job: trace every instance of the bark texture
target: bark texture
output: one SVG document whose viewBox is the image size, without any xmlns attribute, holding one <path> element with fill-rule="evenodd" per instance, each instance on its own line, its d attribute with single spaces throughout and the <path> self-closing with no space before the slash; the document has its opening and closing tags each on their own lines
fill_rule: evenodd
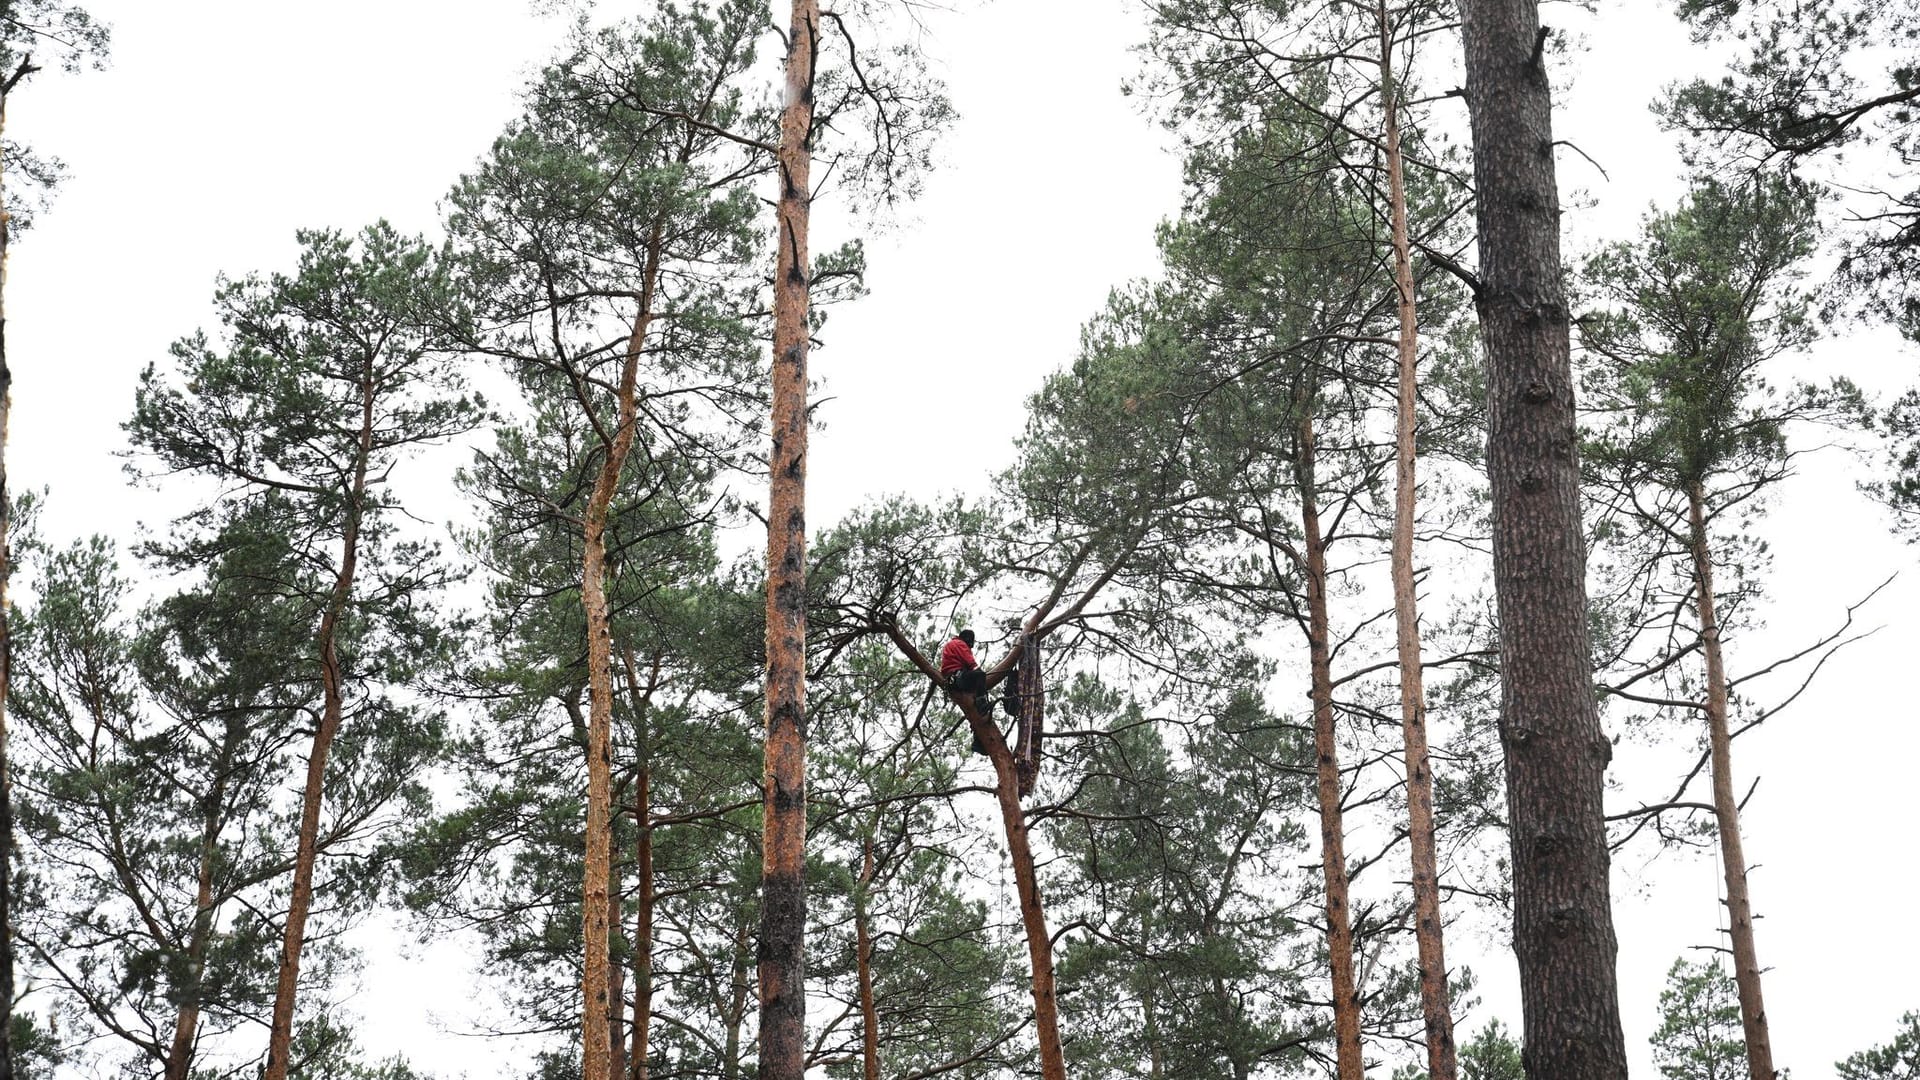
<svg viewBox="0 0 1920 1080">
<path fill-rule="evenodd" d="M 875 872 L 872 841 L 869 837 L 863 844 L 862 870 L 854 892 L 856 933 L 856 957 L 859 1003 L 862 1015 L 862 1063 L 864 1080 L 881 1080 L 878 1023 L 872 967 L 873 952 L 867 903 Z"/>
<path fill-rule="evenodd" d="M 1600 726 L 1591 678 L 1568 313 L 1563 284 L 1549 84 L 1535 0 L 1462 0 L 1466 87 L 1471 112 L 1480 270 L 1477 302 L 1487 350 L 1488 458 L 1502 671 L 1501 733 L 1507 773 L 1516 951 L 1521 981 L 1526 1074 L 1533 1080 L 1625 1080 L 1627 1067 L 1615 976 L 1616 941 L 1609 903 L 1609 862 L 1602 796 L 1611 747 Z"/>
<path fill-rule="evenodd" d="M 1363 1080 L 1364 1068 L 1360 1038 L 1360 1012 L 1350 919 L 1348 874 L 1345 862 L 1340 768 L 1338 759 L 1330 649 L 1325 543 L 1319 518 L 1315 482 L 1315 435 L 1309 402 L 1299 401 L 1295 467 L 1301 508 L 1309 621 L 1308 629 L 1318 805 L 1321 839 L 1326 921 L 1336 1038 L 1336 1075 L 1339 1080 Z"/>
<path fill-rule="evenodd" d="M 996 794 L 1006 836 L 1030 959 L 1030 979 L 1042 1080 L 1066 1080 L 1067 1076 L 1059 1030 L 1051 936 L 1048 931 L 1025 816 L 1019 801 L 1020 776 L 1015 756 L 996 724 L 974 705 L 970 695 L 949 694 L 967 717 L 974 735 L 987 749 L 996 773 Z"/>
<path fill-rule="evenodd" d="M 361 384 L 361 404 L 356 459 L 345 508 L 339 567 L 316 636 L 323 696 L 322 716 L 311 743 L 305 781 L 293 879 L 271 1021 L 265 1080 L 284 1080 L 287 1076 L 300 963 L 310 909 L 327 759 L 343 720 L 344 682 L 336 645 L 338 631 L 352 595 L 359 552 L 359 541 L 367 491 L 368 472 L 375 432 L 375 402 L 378 390 L 368 356 Z"/>
<path fill-rule="evenodd" d="M 794 0 L 791 11 L 777 175 L 779 179 L 777 254 L 774 285 L 774 322 L 766 625 L 767 658 L 762 911 L 758 954 L 760 1022 L 760 1077 L 764 1080 L 803 1080 L 805 1057 L 805 919 L 804 842 L 806 823 L 805 733 L 805 493 L 809 279 L 810 143 L 820 11 L 817 0 Z"/>
<path fill-rule="evenodd" d="M 610 960 L 611 918 L 610 882 L 612 834 L 611 734 L 613 694 L 611 621 L 606 589 L 606 525 L 619 480 L 636 439 L 638 370 L 651 322 L 662 254 L 662 228 L 655 224 L 641 276 L 639 304 L 626 347 L 617 394 L 617 423 L 584 512 L 582 598 L 586 624 L 589 704 L 587 760 L 588 776 L 582 904 L 583 942 L 583 1080 L 617 1080 L 614 1070 Z"/>
<path fill-rule="evenodd" d="M 1409 231 L 1399 124 L 1398 88 L 1393 66 L 1393 33 L 1386 2 L 1377 3 L 1380 37 L 1380 67 L 1394 267 L 1399 322 L 1396 427 L 1396 494 L 1391 556 L 1404 751 L 1406 768 L 1411 877 L 1425 1039 L 1430 1080 L 1455 1080 L 1457 1059 L 1449 996 L 1437 873 L 1433 780 L 1428 742 L 1413 552 L 1417 489 L 1416 449 L 1418 334 L 1416 294 L 1411 266 Z"/>
<path fill-rule="evenodd" d="M 1698 484 L 1689 491 L 1690 534 L 1696 589 L 1696 600 L 1707 676 L 1709 741 L 1713 802 L 1724 872 L 1730 936 L 1741 1017 L 1751 1080 L 1774 1080 L 1775 1073 L 1755 940 L 1746 864 L 1739 826 L 1739 812 L 1731 771 L 1727 681 L 1724 668 L 1703 496 Z"/>
</svg>

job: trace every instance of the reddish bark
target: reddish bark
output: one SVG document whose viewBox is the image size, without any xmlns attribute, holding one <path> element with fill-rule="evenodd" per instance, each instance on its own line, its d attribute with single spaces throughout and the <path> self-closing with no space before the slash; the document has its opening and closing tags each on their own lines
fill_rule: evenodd
<svg viewBox="0 0 1920 1080">
<path fill-rule="evenodd" d="M 1688 491 L 1690 531 L 1698 614 L 1707 675 L 1709 740 L 1713 800 L 1723 865 L 1736 984 L 1751 1080 L 1774 1080 L 1768 1019 L 1765 1012 L 1739 818 L 1731 769 L 1728 688 L 1724 669 L 1703 492 L 1697 484 Z"/>
<path fill-rule="evenodd" d="M 345 510 L 340 565 L 315 638 L 320 662 L 323 699 L 322 715 L 312 740 L 304 789 L 292 889 L 284 928 L 283 947 L 271 1020 L 265 1080 L 286 1080 L 300 961 L 310 906 L 327 756 L 342 723 L 344 686 L 336 645 L 337 632 L 351 595 L 355 577 L 374 430 L 376 387 L 369 355 L 361 382 L 361 407 L 356 458 Z"/>
<path fill-rule="evenodd" d="M 975 705 L 970 695 L 949 694 L 950 698 L 964 711 L 974 734 L 987 749 L 996 773 L 996 794 L 1006 835 L 1029 953 L 1031 985 L 1042 1080 L 1066 1080 L 1067 1075 L 1059 1032 L 1051 937 L 1048 931 L 1025 819 L 1019 800 L 1019 772 L 1015 758 L 998 727 Z"/>
<path fill-rule="evenodd" d="M 814 64 L 820 18 L 818 0 L 793 0 L 778 160 L 778 247 L 774 284 L 774 321 L 766 627 L 767 654 L 762 913 L 758 956 L 760 1019 L 760 1075 L 763 1080 L 803 1080 L 805 1061 L 805 918 L 804 843 L 806 823 L 805 716 L 805 475 L 807 444 L 807 380 L 809 280 L 810 141 L 813 112 Z"/>
<path fill-rule="evenodd" d="M 1398 387 L 1396 417 L 1396 496 L 1391 558 L 1404 751 L 1406 764 L 1412 891 L 1429 1080 L 1455 1080 L 1457 1061 L 1447 981 L 1438 883 L 1431 761 L 1428 744 L 1413 554 L 1417 486 L 1416 453 L 1418 331 L 1399 125 L 1398 88 L 1393 68 L 1393 35 L 1385 0 L 1376 6 L 1379 20 L 1381 80 L 1395 278 L 1398 312 Z"/>
<path fill-rule="evenodd" d="M 584 514 L 581 596 L 586 620 L 589 704 L 587 760 L 588 782 L 582 901 L 583 943 L 583 1080 L 617 1080 L 613 1074 L 609 958 L 612 794 L 611 785 L 612 663 L 611 621 L 605 583 L 606 565 L 605 531 L 610 508 L 636 437 L 638 368 L 650 326 L 662 255 L 662 227 L 656 223 L 650 238 L 640 284 L 639 305 L 628 338 L 617 391 L 617 420 Z"/>
<path fill-rule="evenodd" d="M 1329 953 L 1336 1041 L 1336 1074 L 1339 1080 L 1364 1080 L 1360 1038 L 1360 1009 L 1350 924 L 1348 874 L 1345 862 L 1341 786 L 1331 669 L 1325 543 L 1319 518 L 1315 480 L 1315 434 L 1309 402 L 1298 401 L 1295 466 L 1301 509 L 1309 622 L 1308 626 L 1318 802 L 1326 912 L 1326 934 Z"/>
<path fill-rule="evenodd" d="M 855 887 L 856 962 L 859 1000 L 863 1024 L 862 1043 L 863 1080 L 880 1080 L 879 1036 L 872 967 L 872 941 L 869 924 L 868 895 L 874 876 L 874 862 L 871 837 L 863 843 L 862 871 Z"/>
</svg>

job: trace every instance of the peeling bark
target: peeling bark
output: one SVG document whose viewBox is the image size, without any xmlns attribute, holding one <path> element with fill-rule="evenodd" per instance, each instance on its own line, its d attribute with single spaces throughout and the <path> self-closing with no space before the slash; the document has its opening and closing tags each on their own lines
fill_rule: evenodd
<svg viewBox="0 0 1920 1080">
<path fill-rule="evenodd" d="M 809 275 L 810 148 L 815 64 L 820 16 L 817 0 L 794 0 L 788 37 L 785 96 L 778 158 L 779 198 L 775 279 L 766 625 L 766 720 L 762 908 L 758 955 L 760 1022 L 759 1076 L 764 1080 L 803 1080 L 805 1065 L 805 918 L 804 846 L 806 822 L 805 717 L 805 508 Z"/>
<path fill-rule="evenodd" d="M 1448 989 L 1437 873 L 1433 780 L 1428 742 L 1413 551 L 1417 489 L 1416 449 L 1418 330 L 1399 124 L 1398 87 L 1393 68 L 1393 35 L 1385 0 L 1379 0 L 1380 68 L 1398 317 L 1398 386 L 1396 416 L 1396 493 L 1391 558 L 1408 808 L 1412 892 L 1429 1080 L 1455 1080 L 1457 1059 Z"/>
<path fill-rule="evenodd" d="M 589 703 L 587 759 L 588 777 L 582 903 L 583 943 L 583 1037 L 582 1080 L 618 1080 L 613 1071 L 609 960 L 612 793 L 611 789 L 612 651 L 609 603 L 606 592 L 606 524 L 621 474 L 636 439 L 638 370 L 651 320 L 662 255 L 662 227 L 655 223 L 642 272 L 639 304 L 626 347 L 617 394 L 617 425 L 600 466 L 584 515 L 581 595 L 586 620 Z"/>
</svg>

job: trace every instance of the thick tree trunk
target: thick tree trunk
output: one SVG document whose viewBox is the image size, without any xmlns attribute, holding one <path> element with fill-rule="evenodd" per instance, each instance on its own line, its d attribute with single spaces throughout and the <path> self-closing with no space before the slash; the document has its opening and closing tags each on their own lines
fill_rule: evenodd
<svg viewBox="0 0 1920 1080">
<path fill-rule="evenodd" d="M 862 1040 L 863 1080 L 881 1080 L 878 1025 L 872 966 L 872 944 L 867 903 L 869 890 L 874 877 L 874 863 L 871 837 L 863 843 L 862 871 L 855 888 L 856 957 L 858 990 L 863 1025 Z"/>
<path fill-rule="evenodd" d="M 1416 453 L 1418 328 L 1399 126 L 1398 88 L 1393 68 L 1393 36 L 1385 0 L 1377 4 L 1380 38 L 1380 69 L 1396 290 L 1398 295 L 1398 385 L 1396 419 L 1396 495 L 1391 557 L 1409 822 L 1411 878 L 1429 1080 L 1454 1080 L 1457 1069 L 1438 888 L 1433 782 L 1428 744 L 1413 552 L 1417 494 Z"/>
<path fill-rule="evenodd" d="M 814 68 L 820 18 L 818 0 L 793 0 L 779 153 L 778 250 L 775 268 L 771 472 L 768 524 L 766 643 L 767 658 L 762 913 L 758 955 L 760 1022 L 760 1077 L 764 1080 L 803 1080 L 805 1053 L 805 920 L 804 841 L 806 824 L 805 717 L 805 508 L 809 275 L 810 143 L 813 113 Z"/>
<path fill-rule="evenodd" d="M 367 357 L 361 388 L 361 410 L 356 461 L 346 506 L 339 569 L 316 636 L 320 663 L 323 698 L 322 715 L 311 744 L 304 790 L 292 888 L 284 930 L 282 953 L 271 1020 L 265 1080 L 286 1080 L 301 956 L 310 909 L 327 759 L 342 722 L 344 687 L 336 645 L 337 633 L 352 594 L 374 434 L 376 387 L 372 369 L 373 357 Z"/>
<path fill-rule="evenodd" d="M 639 303 L 626 347 L 617 394 L 617 420 L 584 514 L 581 594 L 586 623 L 589 703 L 587 759 L 588 779 L 582 900 L 583 946 L 583 1041 L 582 1080 L 618 1080 L 613 1070 L 613 1035 L 609 1022 L 612 1010 L 609 946 L 611 934 L 610 874 L 612 829 L 611 736 L 613 693 L 611 619 L 606 590 L 605 524 L 637 432 L 637 375 L 650 325 L 662 254 L 662 228 L 654 225 L 641 275 Z"/>
<path fill-rule="evenodd" d="M 1326 932 L 1330 963 L 1336 1043 L 1336 1075 L 1339 1080 L 1363 1080 L 1364 1068 L 1360 1038 L 1360 1011 L 1350 921 L 1348 878 L 1344 854 L 1343 820 L 1330 653 L 1325 544 L 1318 512 L 1315 478 L 1315 439 L 1310 402 L 1300 400 L 1295 462 L 1301 508 L 1309 621 L 1308 626 L 1318 802 L 1326 899 Z"/>
<path fill-rule="evenodd" d="M 1731 772 L 1727 682 L 1725 676 L 1702 491 L 1697 484 L 1688 492 L 1691 541 L 1700 631 L 1705 655 L 1712 792 L 1724 872 L 1736 983 L 1751 1080 L 1775 1080 L 1768 1021 L 1765 1011 L 1746 874 L 1747 870 L 1739 827 L 1739 813 Z"/>
<path fill-rule="evenodd" d="M 1471 111 L 1481 269 L 1477 299 L 1487 351 L 1488 456 L 1502 672 L 1501 732 L 1507 773 L 1516 950 L 1521 980 L 1525 1068 L 1531 1080 L 1625 1080 L 1627 1069 L 1615 974 L 1616 941 L 1609 903 L 1609 862 L 1602 796 L 1611 747 L 1600 725 L 1590 671 L 1583 539 L 1569 341 L 1569 314 L 1563 286 L 1549 84 L 1535 0 L 1462 0 L 1466 87 Z"/>
</svg>

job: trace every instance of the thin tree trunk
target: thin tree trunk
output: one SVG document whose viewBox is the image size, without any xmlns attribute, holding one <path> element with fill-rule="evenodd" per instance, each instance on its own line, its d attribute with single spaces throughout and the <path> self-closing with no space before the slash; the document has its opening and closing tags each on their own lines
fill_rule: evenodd
<svg viewBox="0 0 1920 1080">
<path fill-rule="evenodd" d="M 626 1075 L 625 1044 L 623 1026 L 623 1016 L 626 998 L 624 985 L 625 965 L 614 961 L 613 949 L 620 931 L 620 901 L 623 889 L 620 863 L 611 860 L 606 915 L 609 927 L 609 952 L 607 970 L 609 1076 L 614 1080 L 619 1080 Z"/>
<path fill-rule="evenodd" d="M 793 0 L 779 151 L 778 249 L 775 274 L 766 632 L 767 661 L 762 910 L 758 957 L 760 1022 L 759 1076 L 764 1080 L 803 1080 L 805 1056 L 805 917 L 804 845 L 806 824 L 805 716 L 805 495 L 809 278 L 810 142 L 813 114 L 814 69 L 820 17 L 818 0 Z"/>
<path fill-rule="evenodd" d="M 1746 866 L 1739 826 L 1739 813 L 1731 772 L 1727 682 L 1725 676 L 1702 491 L 1697 484 L 1688 491 L 1691 540 L 1700 627 L 1706 666 L 1711 774 L 1716 821 L 1724 870 L 1736 983 L 1751 1080 L 1775 1080 L 1769 1030 L 1762 994 L 1761 971 L 1756 952 Z"/>
<path fill-rule="evenodd" d="M 1003 820 L 1030 959 L 1030 979 L 1042 1080 L 1067 1080 L 1063 1048 L 1059 1034 L 1052 943 L 1047 928 L 1025 817 L 1019 802 L 1017 763 L 999 728 L 973 705 L 974 697 L 948 693 L 967 718 L 975 736 L 986 747 L 996 773 L 996 793 Z"/>
<path fill-rule="evenodd" d="M 863 842 L 862 870 L 854 892 L 858 992 L 863 1024 L 862 1041 L 863 1080 L 880 1080 L 881 1073 L 877 1011 L 875 1001 L 872 965 L 872 945 L 867 904 L 869 890 L 874 877 L 874 863 L 871 836 Z"/>
<path fill-rule="evenodd" d="M 1476 295 L 1487 354 L 1488 456 L 1502 676 L 1501 732 L 1506 764 L 1514 899 L 1514 933 L 1523 1004 L 1525 1069 L 1531 1080 L 1625 1080 L 1627 1061 L 1618 1001 L 1602 788 L 1612 748 L 1600 725 L 1591 678 L 1568 308 L 1564 293 L 1549 84 L 1536 0 L 1462 0 L 1466 87 L 1471 112 L 1480 267 Z"/>
<path fill-rule="evenodd" d="M 180 1005 L 173 1034 L 164 1064 L 163 1080 L 187 1080 L 192 1062 L 192 1054 L 200 1013 L 201 982 L 204 971 L 205 951 L 211 929 L 212 847 L 209 837 L 203 836 L 196 893 L 196 914 L 187 956 L 190 994 Z"/>
<path fill-rule="evenodd" d="M 225 801 L 227 777 L 232 766 L 232 759 L 245 732 L 243 722 L 230 719 L 222 748 L 219 776 L 203 804 L 203 825 L 196 885 L 195 916 L 187 951 L 188 995 L 181 1003 L 163 1072 L 164 1080 L 188 1080 L 200 1015 L 207 950 L 212 934 L 214 917 L 212 897 L 215 859 L 218 852 L 221 808 Z"/>
<path fill-rule="evenodd" d="M 723 1080 L 738 1080 L 741 1062 L 741 1036 L 746 1014 L 748 999 L 752 991 L 748 978 L 747 963 L 747 944 L 751 928 L 744 922 L 737 924 L 734 942 L 732 976 L 732 995 L 727 1012 L 727 1029 L 723 1057 Z"/>
<path fill-rule="evenodd" d="M 631 1046 L 631 1080 L 649 1080 L 650 1026 L 653 989 L 653 962 L 652 957 L 655 893 L 650 806 L 651 771 L 647 752 L 643 748 L 634 808 L 638 825 L 636 860 L 638 878 L 634 951 L 635 981 Z"/>
<path fill-rule="evenodd" d="M 1330 961 L 1336 1044 L 1336 1075 L 1339 1080 L 1363 1080 L 1364 1070 L 1360 1039 L 1360 1016 L 1349 909 L 1348 875 L 1345 863 L 1341 798 L 1341 773 L 1338 758 L 1329 639 L 1325 545 L 1319 518 L 1315 482 L 1315 440 L 1310 402 L 1300 400 L 1295 464 L 1301 506 L 1309 619 L 1309 641 L 1317 784 L 1326 904 L 1326 930 Z"/>
<path fill-rule="evenodd" d="M 1385 0 L 1377 4 L 1380 38 L 1380 68 L 1396 289 L 1398 296 L 1398 388 L 1396 418 L 1396 501 L 1391 556 L 1404 749 L 1406 764 L 1412 889 L 1425 1038 L 1431 1080 L 1454 1080 L 1457 1069 L 1439 898 L 1431 764 L 1428 743 L 1413 553 L 1417 490 L 1416 453 L 1418 333 L 1398 111 L 1399 90 L 1393 68 L 1393 36 Z"/>
<path fill-rule="evenodd" d="M 1163 1075 L 1160 1036 L 1155 1009 L 1155 996 L 1150 988 L 1142 993 L 1143 1027 L 1143 1034 L 1146 1041 L 1149 1061 L 1148 1080 L 1162 1080 Z"/>
<path fill-rule="evenodd" d="M 651 742 L 648 727 L 650 700 L 661 684 L 661 657 L 655 655 L 648 685 L 641 687 L 631 648 L 622 649 L 623 664 L 633 704 L 636 770 L 633 810 L 636 826 L 636 915 L 634 945 L 635 987 L 633 1005 L 634 1016 L 629 1055 L 631 1080 L 649 1080 L 650 1028 L 653 975 L 652 955 L 654 915 L 653 829 L 651 815 Z"/>
<path fill-rule="evenodd" d="M 7 357 L 4 300 L 12 215 L 4 193 L 5 161 L 0 157 L 0 1080 L 11 1080 L 13 1071 L 12 1006 L 15 994 L 14 965 L 14 933 L 11 908 L 13 871 L 14 827 L 8 744 L 7 707 L 11 684 L 10 585 L 11 559 L 11 499 L 5 464 L 10 416 L 11 372 Z M 0 92 L 0 137 L 4 134 L 8 93 Z M 30 56 L 9 80 L 8 89 L 30 70 Z"/>
<path fill-rule="evenodd" d="M 358 548 L 374 434 L 374 408 L 377 391 L 372 374 L 373 357 L 368 356 L 362 373 L 360 431 L 342 538 L 340 566 L 316 636 L 320 660 L 323 701 L 322 716 L 311 745 L 304 790 L 295 866 L 271 1023 L 265 1080 L 286 1080 L 288 1068 L 300 962 L 310 908 L 327 758 L 343 719 L 343 679 L 336 647 L 337 632 L 351 596 L 357 566 Z"/>
<path fill-rule="evenodd" d="M 617 1080 L 613 1068 L 609 961 L 612 792 L 611 787 L 612 649 L 609 605 L 606 593 L 605 526 L 624 466 L 636 439 L 638 369 L 651 320 L 662 253 L 662 226 L 656 222 L 650 237 L 642 273 L 639 303 L 627 343 L 617 394 L 617 422 L 585 511 L 583 532 L 582 601 L 586 620 L 589 703 L 587 760 L 588 784 L 582 900 L 583 944 L 583 1049 L 582 1080 Z"/>
</svg>

